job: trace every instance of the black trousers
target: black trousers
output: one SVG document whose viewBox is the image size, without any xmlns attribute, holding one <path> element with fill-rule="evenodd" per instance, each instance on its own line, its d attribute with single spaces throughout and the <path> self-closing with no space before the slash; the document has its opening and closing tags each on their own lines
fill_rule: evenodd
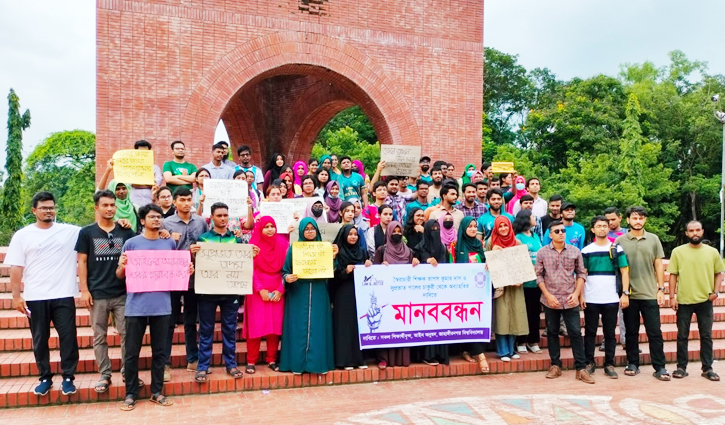
<svg viewBox="0 0 725 425">
<path fill-rule="evenodd" d="M 584 341 L 586 364 L 594 363 L 594 354 L 596 346 L 595 340 L 599 322 L 601 316 L 602 327 L 604 336 L 605 356 L 604 366 L 614 366 L 615 359 L 616 339 L 615 333 L 617 322 L 619 307 L 619 303 L 597 304 L 591 303 L 587 303 L 584 310 L 585 324 L 585 334 Z"/>
<path fill-rule="evenodd" d="M 542 309 L 542 305 L 540 299 L 542 294 L 540 288 L 528 288 L 524 287 L 524 292 L 527 318 L 529 331 L 529 335 L 517 336 L 517 345 L 532 344 L 538 344 L 540 340 L 540 316 Z"/>
<path fill-rule="evenodd" d="M 552 309 L 544 306 L 545 315 L 547 327 L 547 335 L 548 349 L 551 361 L 551 365 L 562 367 L 562 363 L 560 357 L 560 345 L 559 338 L 560 322 L 562 318 L 565 324 L 571 343 L 576 370 L 581 370 L 586 367 L 583 340 L 581 334 L 579 307 L 567 309 Z"/>
<path fill-rule="evenodd" d="M 172 319 L 169 323 L 166 348 L 167 364 L 170 365 L 171 351 L 173 340 L 173 336 L 176 325 L 176 319 L 181 311 L 181 297 L 183 296 L 183 304 L 184 308 L 183 315 L 187 364 L 188 363 L 198 362 L 198 333 L 197 329 L 198 313 L 198 305 L 197 296 L 193 289 L 185 291 L 171 291 Z"/>
<path fill-rule="evenodd" d="M 712 338 L 713 316 L 713 302 L 709 300 L 702 303 L 694 304 L 679 304 L 677 312 L 677 326 L 678 330 L 677 343 L 677 367 L 686 370 L 688 363 L 688 347 L 690 327 L 693 313 L 696 315 L 700 337 L 700 356 L 703 372 L 711 370 L 713 361 L 713 343 Z"/>
<path fill-rule="evenodd" d="M 151 380 L 151 391 L 153 395 L 162 392 L 164 368 L 167 359 L 166 353 L 167 332 L 172 315 L 155 316 L 126 317 L 126 353 L 125 364 L 126 396 L 138 397 L 139 389 L 139 380 L 138 376 L 139 364 L 139 356 L 147 324 L 150 329 L 150 343 L 152 351 Z"/>
<path fill-rule="evenodd" d="M 53 375 L 50 366 L 49 340 L 50 336 L 50 323 L 53 322 L 59 336 L 62 377 L 73 380 L 79 360 L 79 350 L 77 341 L 76 316 L 75 302 L 73 297 L 35 301 L 27 301 L 26 304 L 31 312 L 30 319 L 30 326 L 33 343 L 33 350 L 40 376 L 40 380 L 52 379 Z"/>
<path fill-rule="evenodd" d="M 665 368 L 666 362 L 666 358 L 663 349 L 663 341 L 661 329 L 660 314 L 660 310 L 656 299 L 644 300 L 630 299 L 629 308 L 623 309 L 626 331 L 626 348 L 628 363 L 639 367 L 640 360 L 639 353 L 639 341 L 640 315 L 641 315 L 649 341 L 650 355 L 653 368 L 657 371 Z"/>
</svg>

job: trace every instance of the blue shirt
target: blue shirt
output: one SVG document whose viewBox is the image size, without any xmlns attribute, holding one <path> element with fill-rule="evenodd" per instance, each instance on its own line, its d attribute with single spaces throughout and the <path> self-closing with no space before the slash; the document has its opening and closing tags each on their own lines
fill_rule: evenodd
<svg viewBox="0 0 725 425">
<path fill-rule="evenodd" d="M 566 236 L 565 242 L 570 245 L 575 246 L 581 250 L 585 247 L 586 232 L 583 226 L 575 222 L 573 222 L 571 226 L 565 226 Z M 544 233 L 544 238 L 543 245 L 547 245 L 551 243 L 550 233 L 547 229 Z"/>
<path fill-rule="evenodd" d="M 485 240 L 490 237 L 495 220 L 498 217 L 492 215 L 490 210 L 482 215 L 477 219 L 478 227 L 479 231 L 483 233 L 483 239 Z M 502 209 L 500 214 L 508 218 L 513 224 L 514 217 L 506 212 Z"/>
<path fill-rule="evenodd" d="M 345 201 L 354 197 L 362 200 L 362 192 L 365 185 L 365 182 L 362 176 L 358 173 L 352 172 L 348 178 L 343 174 L 337 175 L 336 180 L 340 187 L 340 197 Z M 331 179 L 333 174 L 331 173 Z"/>
<path fill-rule="evenodd" d="M 128 293 L 126 298 L 125 313 L 127 317 L 171 315 L 171 300 L 169 291 L 163 291 L 160 292 Z M 139 235 L 128 240 L 124 243 L 123 252 L 137 250 L 176 250 L 176 245 L 172 238 L 151 240 Z"/>
</svg>

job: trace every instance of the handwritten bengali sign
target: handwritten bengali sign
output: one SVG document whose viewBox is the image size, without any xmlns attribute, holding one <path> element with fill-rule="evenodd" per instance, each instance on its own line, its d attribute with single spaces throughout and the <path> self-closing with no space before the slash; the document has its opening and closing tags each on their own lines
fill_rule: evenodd
<svg viewBox="0 0 725 425">
<path fill-rule="evenodd" d="M 517 245 L 519 246 L 497 250 L 485 251 L 486 262 L 492 279 L 493 287 L 498 288 L 523 283 L 529 281 L 536 280 L 536 274 L 526 245 Z"/>
<path fill-rule="evenodd" d="M 252 245 L 246 244 L 211 243 L 198 243 L 202 248 L 196 255 L 195 278 L 195 293 L 200 294 L 227 295 L 244 295 L 252 293 L 253 269 L 253 254 Z"/>
<path fill-rule="evenodd" d="M 303 197 L 299 198 L 290 198 L 282 199 L 281 203 L 287 204 L 291 209 L 292 214 L 297 213 L 297 220 L 300 220 L 305 217 L 306 213 L 307 206 L 318 201 L 322 202 L 324 206 L 324 200 L 320 197 Z"/>
<path fill-rule="evenodd" d="M 327 242 L 334 243 L 334 242 L 339 231 L 342 226 L 340 223 L 318 223 L 318 227 L 320 232 L 321 239 L 323 242 Z M 299 230 L 298 225 L 290 234 L 290 244 L 299 241 Z"/>
<path fill-rule="evenodd" d="M 436 267 L 429 265 L 393 265 L 355 266 L 354 274 L 360 349 L 400 347 L 455 343 L 490 341 L 492 316 L 492 288 L 488 274 L 483 264 L 440 264 Z"/>
<path fill-rule="evenodd" d="M 292 244 L 293 274 L 297 275 L 299 279 L 317 279 L 330 278 L 334 277 L 334 271 L 332 249 L 331 243 L 327 242 L 296 242 Z"/>
<path fill-rule="evenodd" d="M 391 145 L 381 145 L 381 160 L 386 162 L 385 167 L 380 174 L 383 176 L 419 176 L 419 160 L 421 156 L 421 146 Z"/>
<path fill-rule="evenodd" d="M 113 168 L 114 174 L 114 179 L 119 182 L 130 184 L 151 185 L 155 184 L 153 167 L 154 165 L 154 152 L 151 150 L 133 150 L 120 150 L 115 152 L 113 156 L 114 162 Z"/>
<path fill-rule="evenodd" d="M 140 250 L 136 251 L 125 251 L 127 258 L 127 263 L 125 271 L 127 292 L 132 293 L 166 291 L 186 291 L 189 287 L 189 267 L 191 260 L 189 251 L 163 250 Z"/>
<path fill-rule="evenodd" d="M 246 181 L 242 180 L 212 179 L 209 178 L 204 180 L 204 193 L 205 197 L 204 202 L 203 217 L 211 217 L 211 207 L 214 203 L 221 202 L 225 204 L 229 207 L 229 217 L 246 217 L 248 210 L 247 200 L 248 196 L 248 186 Z"/>
<path fill-rule="evenodd" d="M 287 234 L 289 225 L 294 223 L 295 221 L 293 217 L 294 210 L 289 203 L 261 201 L 259 205 L 259 210 L 260 216 L 269 216 L 274 219 L 277 228 L 277 232 L 281 234 Z"/>
<path fill-rule="evenodd" d="M 491 166 L 492 166 L 492 172 L 495 173 L 511 173 L 515 172 L 514 163 L 512 162 L 493 162 Z"/>
</svg>

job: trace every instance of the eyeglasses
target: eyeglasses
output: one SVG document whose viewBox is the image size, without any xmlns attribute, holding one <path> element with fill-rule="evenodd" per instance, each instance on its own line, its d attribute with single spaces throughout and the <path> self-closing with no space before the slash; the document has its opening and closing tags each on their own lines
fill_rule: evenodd
<svg viewBox="0 0 725 425">
<path fill-rule="evenodd" d="M 153 215 L 155 216 L 146 216 L 146 220 L 161 220 L 164 218 L 161 216 Z"/>
<path fill-rule="evenodd" d="M 35 208 L 38 210 L 42 212 L 52 212 L 56 210 L 57 209 L 53 206 L 54 207 L 41 207 Z"/>
<path fill-rule="evenodd" d="M 566 230 L 564 229 L 554 229 L 551 231 L 555 234 L 565 234 Z"/>
</svg>

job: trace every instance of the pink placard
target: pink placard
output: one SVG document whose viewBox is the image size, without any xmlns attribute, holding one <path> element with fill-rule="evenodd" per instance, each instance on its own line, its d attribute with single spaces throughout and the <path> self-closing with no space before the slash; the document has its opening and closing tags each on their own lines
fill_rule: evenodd
<svg viewBox="0 0 725 425">
<path fill-rule="evenodd" d="M 131 293 L 165 291 L 186 291 L 189 286 L 189 276 L 190 252 L 186 250 L 182 251 L 168 250 L 140 250 L 136 251 L 126 251 L 127 263 L 125 272 L 127 292 Z"/>
</svg>

